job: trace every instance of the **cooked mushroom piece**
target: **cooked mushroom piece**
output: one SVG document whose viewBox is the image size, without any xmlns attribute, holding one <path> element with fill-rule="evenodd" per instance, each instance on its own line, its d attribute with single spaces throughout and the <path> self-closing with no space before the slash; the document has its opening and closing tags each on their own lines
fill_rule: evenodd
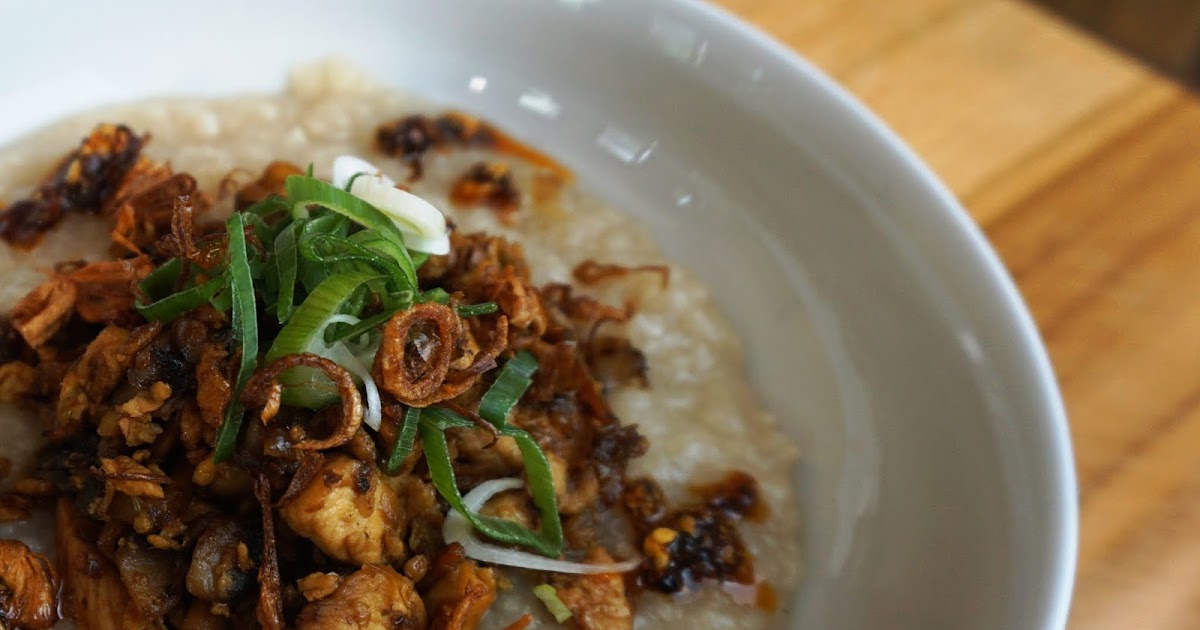
<svg viewBox="0 0 1200 630">
<path fill-rule="evenodd" d="M 306 605 L 296 620 L 296 630 L 380 630 L 402 629 L 423 630 L 427 624 L 425 608 L 411 581 L 388 566 L 367 565 L 343 579 L 331 594 Z"/>
<path fill-rule="evenodd" d="M 186 576 L 186 585 L 188 592 L 197 598 L 211 602 L 228 602 L 242 594 L 253 582 L 254 564 L 250 556 L 250 549 L 246 542 L 247 532 L 234 521 L 227 519 L 218 519 L 208 525 L 200 535 L 193 550 L 191 563 Z"/>
<path fill-rule="evenodd" d="M 58 577 L 46 558 L 34 552 L 24 543 L 14 540 L 0 540 L 0 627 L 33 630 L 51 628 L 59 619 L 57 596 L 59 588 Z"/>
<path fill-rule="evenodd" d="M 309 539 L 326 554 L 340 561 L 355 564 L 384 563 L 405 557 L 403 537 L 405 520 L 400 502 L 395 492 L 382 482 L 379 470 L 373 463 L 360 461 L 341 453 L 329 457 L 303 490 L 278 510 L 291 530 Z"/>
<path fill-rule="evenodd" d="M 182 595 L 179 586 L 183 581 L 184 558 L 176 552 L 156 549 L 137 543 L 132 538 L 122 539 L 114 555 L 119 576 L 134 604 L 149 618 L 161 618 L 180 602 Z"/>
<path fill-rule="evenodd" d="M 84 517 L 73 507 L 69 499 L 60 497 L 56 514 L 56 557 L 63 573 L 62 608 L 65 616 L 74 619 L 78 627 L 88 630 L 124 630 L 130 628 L 150 628 L 155 627 L 133 603 L 120 579 L 117 569 L 88 538 Z"/>
</svg>

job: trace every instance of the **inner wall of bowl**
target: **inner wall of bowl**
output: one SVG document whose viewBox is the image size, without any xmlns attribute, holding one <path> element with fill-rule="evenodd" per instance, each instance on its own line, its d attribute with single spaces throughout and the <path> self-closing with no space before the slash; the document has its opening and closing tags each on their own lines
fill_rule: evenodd
<svg viewBox="0 0 1200 630">
<path fill-rule="evenodd" d="M 465 0 L 451 12 L 436 0 L 387 4 L 347 3 L 334 10 L 315 2 L 244 4 L 220 0 L 191 15 L 188 29 L 170 27 L 179 19 L 169 7 L 125 2 L 77 6 L 79 15 L 47 41 L 17 32 L 0 52 L 46 53 L 37 75 L 17 67 L 0 77 L 1 140 L 74 109 L 158 94 L 275 89 L 293 64 L 337 53 L 351 58 L 381 78 L 425 96 L 480 113 L 564 159 L 589 189 L 644 219 L 672 259 L 704 275 L 746 343 L 748 369 L 768 405 L 805 448 L 796 476 L 806 514 L 805 585 L 789 609 L 797 628 L 1037 628 L 1048 552 L 1035 546 L 1048 501 L 1028 490 L 1048 485 L 1042 470 L 1019 459 L 1036 441 L 992 381 L 992 357 L 1003 349 L 979 346 L 977 335 L 942 284 L 946 269 L 932 268 L 919 243 L 894 223 L 894 204 L 914 204 L 912 196 L 889 196 L 880 173 L 847 173 L 831 143 L 830 126 L 857 124 L 815 86 L 782 82 L 771 64 L 754 62 L 727 33 L 711 32 L 673 3 L 571 1 Z M 153 27 L 81 61 L 62 42 L 84 41 L 90 12 L 137 11 Z M 145 60 L 147 47 L 172 53 Z M 213 45 L 212 32 L 226 33 L 223 45 Z M 764 102 L 783 113 L 764 117 Z"/>
</svg>

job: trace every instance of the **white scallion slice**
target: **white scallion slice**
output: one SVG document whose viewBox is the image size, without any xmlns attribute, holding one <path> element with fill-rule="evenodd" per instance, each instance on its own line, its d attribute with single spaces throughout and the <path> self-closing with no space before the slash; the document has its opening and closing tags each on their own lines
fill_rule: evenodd
<svg viewBox="0 0 1200 630">
<path fill-rule="evenodd" d="M 331 183 L 338 188 L 345 189 L 350 182 L 356 175 L 373 176 L 394 187 L 396 182 L 382 173 L 378 167 L 363 159 L 352 155 L 343 155 L 336 158 L 332 165 L 332 178 Z"/>
<path fill-rule="evenodd" d="M 395 181 L 382 174 L 376 166 L 355 156 L 343 155 L 334 160 L 332 185 L 342 188 L 349 186 L 349 192 L 377 209 L 391 219 L 401 231 L 408 249 L 438 255 L 449 253 L 449 237 L 445 216 L 434 206 L 420 197 L 395 187 Z"/>
<path fill-rule="evenodd" d="M 467 556 L 485 562 L 534 570 L 570 574 L 600 574 L 623 573 L 633 570 L 641 564 L 638 559 L 602 564 L 593 564 L 573 562 L 548 558 L 534 553 L 504 547 L 484 542 L 475 537 L 470 521 L 452 508 L 447 515 L 443 530 L 443 537 L 446 543 L 458 543 L 462 545 Z M 505 478 L 483 482 L 463 497 L 464 507 L 476 513 L 494 496 L 502 492 L 524 487 L 524 481 L 516 478 Z"/>
</svg>

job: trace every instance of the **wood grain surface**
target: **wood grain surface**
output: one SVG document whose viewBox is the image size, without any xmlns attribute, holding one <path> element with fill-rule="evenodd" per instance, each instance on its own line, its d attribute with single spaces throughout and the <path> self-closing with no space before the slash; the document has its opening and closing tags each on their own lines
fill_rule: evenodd
<svg viewBox="0 0 1200 630">
<path fill-rule="evenodd" d="M 1018 283 L 1044 336 L 1059 378 L 1070 417 L 1080 483 L 1081 527 L 1079 562 L 1070 628 L 1092 630 L 1181 630 L 1200 627 L 1200 99 L 1037 8 L 1012 0 L 717 0 L 722 5 L 794 48 L 848 87 L 911 144 L 954 191 L 985 230 Z"/>
</svg>

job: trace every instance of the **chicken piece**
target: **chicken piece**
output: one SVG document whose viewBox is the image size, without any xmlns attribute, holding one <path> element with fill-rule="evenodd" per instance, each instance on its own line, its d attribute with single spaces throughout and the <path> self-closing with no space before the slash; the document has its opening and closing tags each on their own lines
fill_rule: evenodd
<svg viewBox="0 0 1200 630">
<path fill-rule="evenodd" d="M 35 288 L 15 305 L 12 312 L 12 322 L 14 327 L 24 338 L 30 347 L 36 349 L 43 345 L 63 327 L 73 314 L 77 298 L 77 289 L 75 284 L 65 277 L 54 277 Z"/>
<path fill-rule="evenodd" d="M 534 529 L 536 525 L 536 511 L 529 496 L 522 488 L 501 493 L 490 500 L 481 510 L 482 514 L 518 523 L 528 529 Z"/>
<path fill-rule="evenodd" d="M 457 477 L 462 484 L 474 485 L 485 480 L 518 475 L 523 469 L 523 461 L 517 444 L 513 438 L 506 436 L 500 436 L 493 445 L 491 433 L 470 428 L 471 429 L 452 429 L 447 432 L 448 442 L 455 460 L 454 467 Z"/>
<path fill-rule="evenodd" d="M 316 572 L 297 580 L 297 586 L 302 596 L 309 602 L 329 597 L 341 585 L 342 578 L 339 574 L 330 572 L 326 573 Z"/>
<path fill-rule="evenodd" d="M 442 527 L 444 523 L 445 515 L 439 501 L 439 497 L 433 485 L 422 480 L 416 475 L 403 475 L 396 477 L 386 477 L 385 482 L 396 491 L 402 502 L 408 526 L 407 542 L 409 554 L 435 554 L 442 545 Z"/>
<path fill-rule="evenodd" d="M 280 515 L 293 531 L 309 539 L 326 554 L 340 561 L 355 564 L 379 564 L 405 558 L 403 535 L 406 521 L 399 498 L 391 488 L 382 482 L 380 471 L 373 463 L 360 461 L 343 454 L 336 454 L 327 458 L 320 470 L 296 496 L 279 509 Z"/>
<path fill-rule="evenodd" d="M 145 630 L 163 627 L 161 622 L 156 623 L 145 617 L 133 603 L 120 579 L 116 568 L 95 545 L 83 537 L 84 520 L 67 498 L 61 498 L 57 504 L 55 550 L 62 577 L 62 609 L 66 617 L 74 619 L 81 630 Z"/>
<path fill-rule="evenodd" d="M 551 582 L 556 589 L 559 600 L 571 610 L 577 627 L 583 630 L 631 630 L 633 626 L 633 612 L 631 603 L 626 593 L 624 579 L 620 573 L 590 575 L 555 575 Z M 587 554 L 586 561 L 593 564 L 610 563 L 614 560 L 602 547 L 595 547 Z"/>
<path fill-rule="evenodd" d="M 367 565 L 342 580 L 329 596 L 307 604 L 296 619 L 296 630 L 384 630 L 399 629 L 424 630 L 427 626 L 426 610 L 411 581 L 388 566 Z"/>
<path fill-rule="evenodd" d="M 24 543 L 14 540 L 0 540 L 0 627 L 36 630 L 51 628 L 58 620 L 58 607 L 57 596 L 59 588 L 58 576 L 45 557 L 34 552 Z"/>
<path fill-rule="evenodd" d="M 451 545 L 437 561 L 438 566 L 432 571 L 432 584 L 423 596 L 430 615 L 430 630 L 473 630 L 477 627 L 496 597 L 497 586 L 494 571 L 489 568 L 481 568 L 472 560 L 462 557 L 461 546 Z"/>
<path fill-rule="evenodd" d="M 565 460 L 552 451 L 547 451 L 546 456 L 548 461 L 555 490 L 558 508 L 559 512 L 565 515 L 574 515 L 582 512 L 594 504 L 599 494 L 599 484 L 594 471 L 590 468 L 585 469 L 573 478 Z"/>
</svg>

